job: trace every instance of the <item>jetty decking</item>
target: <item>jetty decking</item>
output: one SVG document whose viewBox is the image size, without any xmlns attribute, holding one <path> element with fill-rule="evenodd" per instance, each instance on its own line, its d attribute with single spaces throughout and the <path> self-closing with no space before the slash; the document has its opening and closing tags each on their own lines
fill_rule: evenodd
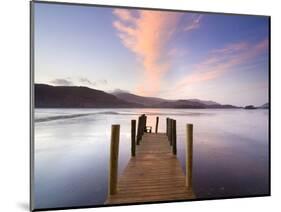
<svg viewBox="0 0 281 212">
<path fill-rule="evenodd" d="M 146 132 L 146 118 L 144 115 L 139 118 L 137 137 L 137 143 L 135 140 L 135 120 L 132 120 L 132 156 L 126 168 L 119 178 L 117 173 L 118 167 L 118 156 L 119 136 L 115 136 L 120 132 L 120 125 L 114 125 L 118 128 L 114 131 L 114 126 L 112 127 L 111 152 L 109 182 L 109 193 L 105 204 L 120 204 L 144 202 L 153 202 L 179 200 L 186 200 L 195 198 L 192 188 L 192 153 L 189 152 L 186 158 L 188 167 L 185 175 L 177 158 L 176 153 L 176 121 L 171 119 L 167 119 L 167 124 L 166 133 L 158 133 L 158 116 L 156 123 L 155 133 L 150 133 Z M 186 128 L 191 132 L 191 136 L 188 136 L 187 141 L 191 141 L 187 143 L 190 151 L 192 149 L 192 127 Z"/>
</svg>

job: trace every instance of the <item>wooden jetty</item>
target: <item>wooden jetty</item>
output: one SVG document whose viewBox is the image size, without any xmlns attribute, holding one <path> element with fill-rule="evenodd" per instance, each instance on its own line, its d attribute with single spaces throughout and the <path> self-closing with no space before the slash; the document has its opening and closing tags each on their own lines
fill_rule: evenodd
<svg viewBox="0 0 281 212">
<path fill-rule="evenodd" d="M 195 198 L 192 186 L 192 146 L 193 126 L 188 123 L 186 127 L 187 132 L 186 147 L 186 173 L 184 174 L 179 161 L 176 156 L 177 152 L 176 137 L 176 120 L 167 118 L 167 125 L 165 133 L 158 133 L 158 124 L 159 118 L 157 117 L 156 122 L 155 133 L 151 133 L 151 127 L 146 126 L 146 115 L 141 115 L 138 120 L 137 135 L 136 134 L 136 120 L 131 120 L 131 158 L 127 166 L 118 179 L 118 156 L 120 125 L 112 125 L 111 139 L 108 196 L 105 204 L 120 204 L 154 202 L 181 200 L 186 200 Z"/>
</svg>

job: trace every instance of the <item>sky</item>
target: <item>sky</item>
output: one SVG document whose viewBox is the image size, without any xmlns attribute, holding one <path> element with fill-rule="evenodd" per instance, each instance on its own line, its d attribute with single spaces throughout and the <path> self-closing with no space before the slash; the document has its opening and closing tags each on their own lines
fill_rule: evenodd
<svg viewBox="0 0 281 212">
<path fill-rule="evenodd" d="M 34 49 L 35 61 L 34 67 L 35 83 L 42 83 L 59 86 L 84 86 L 108 92 L 120 90 L 143 96 L 159 97 L 169 99 L 193 99 L 212 100 L 224 104 L 233 104 L 239 106 L 252 104 L 258 106 L 268 102 L 269 47 L 268 18 L 260 16 L 247 16 L 201 13 L 128 9 L 39 3 L 35 3 Z"/>
</svg>

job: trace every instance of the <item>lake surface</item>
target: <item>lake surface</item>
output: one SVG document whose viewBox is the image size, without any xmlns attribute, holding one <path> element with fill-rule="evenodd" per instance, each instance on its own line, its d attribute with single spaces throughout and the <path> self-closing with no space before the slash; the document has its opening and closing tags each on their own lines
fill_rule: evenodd
<svg viewBox="0 0 281 212">
<path fill-rule="evenodd" d="M 193 187 L 197 198 L 207 198 L 232 197 L 252 195 L 264 195 L 269 193 L 268 183 L 269 179 L 268 167 L 269 157 L 269 146 L 268 135 L 269 131 L 268 120 L 268 110 L 220 109 L 35 109 L 35 146 L 35 183 L 34 193 L 35 197 L 35 208 L 65 207 L 95 205 L 103 204 L 107 195 L 107 186 L 111 124 L 120 124 L 119 175 L 124 170 L 130 157 L 130 127 L 131 119 L 136 119 L 140 115 L 144 113 L 148 116 L 147 125 L 155 127 L 156 116 L 159 116 L 159 131 L 164 132 L 166 128 L 166 116 L 177 120 L 178 157 L 184 170 L 185 168 L 185 125 L 191 122 L 194 126 L 193 175 Z"/>
</svg>

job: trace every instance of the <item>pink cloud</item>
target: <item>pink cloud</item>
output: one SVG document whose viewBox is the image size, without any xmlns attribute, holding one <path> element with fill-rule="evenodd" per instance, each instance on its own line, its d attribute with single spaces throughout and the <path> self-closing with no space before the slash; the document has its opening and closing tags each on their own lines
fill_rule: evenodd
<svg viewBox="0 0 281 212">
<path fill-rule="evenodd" d="M 179 82 L 175 87 L 174 90 L 184 89 L 188 87 L 189 85 L 206 81 L 212 80 L 220 77 L 227 72 L 230 71 L 238 65 L 242 64 L 252 59 L 261 53 L 268 49 L 268 39 L 265 39 L 255 44 L 251 44 L 243 42 L 231 44 L 223 48 L 211 51 L 208 57 L 200 63 L 195 65 L 192 73 L 188 75 L 181 80 Z"/>
<path fill-rule="evenodd" d="M 117 31 L 120 38 L 124 46 L 126 47 L 136 55 L 141 62 L 144 69 L 144 81 L 137 86 L 137 93 L 143 95 L 153 95 L 157 93 L 161 86 L 161 82 L 164 74 L 169 70 L 170 64 L 167 46 L 176 29 L 176 25 L 180 18 L 180 13 L 153 11 L 139 11 L 133 14 L 130 10 L 122 9 L 117 9 L 113 12 L 117 18 L 113 23 L 113 25 Z"/>
<path fill-rule="evenodd" d="M 177 32 L 177 25 L 182 15 L 181 13 L 154 11 L 132 11 L 125 9 L 117 9 L 112 12 L 118 18 L 113 23 L 113 25 L 117 31 L 123 45 L 136 54 L 138 58 L 141 62 L 144 69 L 144 81 L 137 86 L 137 93 L 143 95 L 154 95 L 160 90 L 163 76 L 166 74 L 170 67 L 170 59 L 176 54 L 183 54 L 182 50 L 176 49 L 177 48 L 168 49 L 167 46 L 171 40 L 172 36 Z M 192 15 L 188 25 L 189 29 L 185 28 L 186 32 L 198 28 L 202 17 L 201 15 Z"/>
</svg>

